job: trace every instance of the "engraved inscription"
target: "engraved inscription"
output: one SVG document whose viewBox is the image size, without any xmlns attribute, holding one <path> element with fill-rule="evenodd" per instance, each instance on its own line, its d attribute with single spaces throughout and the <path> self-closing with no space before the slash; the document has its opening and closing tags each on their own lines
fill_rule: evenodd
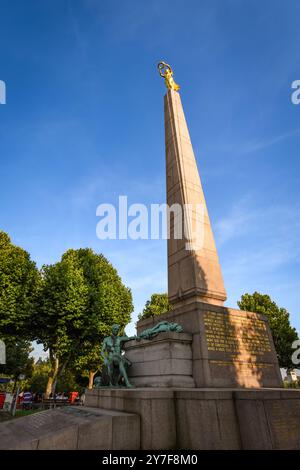
<svg viewBox="0 0 300 470">
<path fill-rule="evenodd" d="M 271 424 L 271 428 L 273 431 L 273 437 L 275 440 L 275 446 L 279 445 L 284 448 L 291 448 L 291 443 L 297 441 L 297 436 L 299 436 L 299 400 L 293 400 L 293 405 L 288 406 L 284 407 L 280 401 L 275 401 L 269 405 L 270 413 L 268 419 Z"/>
<path fill-rule="evenodd" d="M 261 355 L 265 353 L 271 352 L 271 346 L 266 326 L 264 321 L 254 318 L 252 319 L 239 316 L 226 315 L 221 313 L 211 312 L 207 312 L 204 316 L 205 329 L 208 351 L 219 351 L 236 355 L 242 353 L 246 353 L 254 355 Z"/>
<path fill-rule="evenodd" d="M 274 368 L 274 364 L 264 363 L 257 363 L 245 362 L 245 363 L 238 361 L 238 368 L 240 372 L 246 371 L 247 372 L 251 369 L 255 370 L 259 369 Z M 220 366 L 228 366 L 232 365 L 236 368 L 236 364 L 234 360 L 227 361 L 215 360 L 209 360 L 209 364 L 214 364 Z"/>
</svg>

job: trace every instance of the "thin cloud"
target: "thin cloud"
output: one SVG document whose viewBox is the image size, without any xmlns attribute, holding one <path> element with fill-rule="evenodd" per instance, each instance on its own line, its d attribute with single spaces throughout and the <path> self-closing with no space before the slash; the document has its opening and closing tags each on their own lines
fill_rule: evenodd
<svg viewBox="0 0 300 470">
<path fill-rule="evenodd" d="M 282 141 L 299 134 L 300 133 L 300 129 L 296 129 L 296 130 L 291 131 L 272 138 L 253 141 L 251 141 L 245 144 L 240 153 L 245 154 L 252 153 L 272 146 Z"/>
<path fill-rule="evenodd" d="M 232 208 L 228 214 L 222 218 L 218 220 L 215 226 L 215 232 L 218 246 L 221 246 L 233 240 L 236 240 L 242 237 L 249 236 L 250 240 L 260 234 L 266 239 L 272 240 L 276 237 L 286 243 L 291 237 L 296 244 L 300 235 L 300 222 L 295 219 L 295 214 L 300 213 L 300 208 L 296 204 L 292 207 L 288 205 L 274 206 L 265 207 L 257 204 L 254 197 L 249 194 L 243 197 L 238 203 L 234 204 Z M 288 230 L 291 225 L 293 226 L 293 231 Z"/>
</svg>

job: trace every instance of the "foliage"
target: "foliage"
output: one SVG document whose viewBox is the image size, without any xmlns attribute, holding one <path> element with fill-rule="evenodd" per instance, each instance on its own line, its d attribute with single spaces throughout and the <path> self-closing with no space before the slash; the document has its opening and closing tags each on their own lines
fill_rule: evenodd
<svg viewBox="0 0 300 470">
<path fill-rule="evenodd" d="M 96 373 L 102 369 L 103 360 L 100 354 L 101 353 L 102 343 L 98 342 L 94 345 L 89 342 L 90 341 L 86 341 L 81 344 L 80 350 L 75 358 L 73 366 L 75 371 L 77 371 L 84 377 L 89 377 L 91 371 Z"/>
<path fill-rule="evenodd" d="M 26 389 L 33 391 L 31 392 L 36 392 L 43 393 L 46 387 L 48 379 L 48 376 L 51 369 L 51 365 L 49 360 L 44 360 L 39 359 L 34 365 L 33 372 L 31 379 L 26 383 Z"/>
<path fill-rule="evenodd" d="M 48 379 L 49 373 L 51 370 L 51 364 L 49 360 L 44 360 L 39 359 L 35 365 L 31 379 L 26 383 L 26 388 L 35 393 L 36 392 L 43 393 L 46 387 Z M 56 390 L 59 392 L 82 391 L 82 384 L 78 384 L 76 374 L 69 368 L 64 370 L 57 380 Z"/>
<path fill-rule="evenodd" d="M 84 281 L 83 273 L 73 260 L 65 260 L 52 265 L 42 267 L 42 274 L 43 280 L 38 301 L 38 307 L 32 319 L 32 328 L 35 332 L 36 340 L 44 345 L 45 350 L 49 349 L 52 353 L 59 357 L 66 355 L 74 348 L 74 340 L 79 339 L 81 330 L 84 324 L 84 316 L 86 308 L 88 291 Z M 76 346 L 79 347 L 79 340 Z"/>
<path fill-rule="evenodd" d="M 130 321 L 130 314 L 133 309 L 131 292 L 122 282 L 116 271 L 103 255 L 94 253 L 91 249 L 79 249 L 77 250 L 68 250 L 62 257 L 61 261 L 53 265 L 44 266 L 42 270 L 42 282 L 37 310 L 32 322 L 32 328 L 35 332 L 37 341 L 43 343 L 45 350 L 49 349 L 53 382 L 67 365 L 75 368 L 79 371 L 97 370 L 101 365 L 101 360 L 98 354 L 100 345 L 104 337 L 110 333 L 112 324 L 118 323 L 123 327 Z"/>
<path fill-rule="evenodd" d="M 142 313 L 138 316 L 139 320 L 145 319 L 151 317 L 165 313 L 171 310 L 171 305 L 169 304 L 168 295 L 165 293 L 159 293 L 161 294 L 154 293 L 156 294 L 152 294 L 151 299 L 147 301 L 144 308 Z"/>
<path fill-rule="evenodd" d="M 30 319 L 34 311 L 35 305 L 35 298 L 39 284 L 40 276 L 35 264 L 30 258 L 30 255 L 24 250 L 12 244 L 8 235 L 4 232 L 0 230 L 0 337 L 6 341 L 12 341 L 19 337 L 31 339 Z"/>
<path fill-rule="evenodd" d="M 270 327 L 272 333 L 280 367 L 289 368 L 287 369 L 294 368 L 291 358 L 294 351 L 292 348 L 292 343 L 299 338 L 295 329 L 290 325 L 289 312 L 284 308 L 279 307 L 275 302 L 271 300 L 270 296 L 254 292 L 252 295 L 247 293 L 242 296 L 240 301 L 237 302 L 240 309 L 253 312 L 264 314 L 268 319 Z"/>
<path fill-rule="evenodd" d="M 31 378 L 33 370 L 34 360 L 30 355 L 33 349 L 29 341 L 23 340 L 19 340 L 15 342 L 8 342 L 6 345 L 6 364 L 1 366 L 1 372 L 6 376 L 10 377 L 16 382 L 20 374 L 25 375 L 26 378 Z"/>
<path fill-rule="evenodd" d="M 289 382 L 285 380 L 283 382 L 283 387 L 287 389 L 299 389 L 299 381 L 297 382 Z"/>
<path fill-rule="evenodd" d="M 97 372 L 101 367 L 100 349 L 103 338 L 110 333 L 112 324 L 118 323 L 123 330 L 130 319 L 130 314 L 133 309 L 131 292 L 123 283 L 117 272 L 103 255 L 94 253 L 91 249 L 68 250 L 57 264 L 43 266 L 40 273 L 26 251 L 12 244 L 8 235 L 0 231 L 0 338 L 15 348 L 7 351 L 16 376 L 24 372 L 23 356 L 17 359 L 17 354 L 25 353 L 26 348 L 30 348 L 28 340 L 35 340 L 43 345 L 45 350 L 49 350 L 49 361 L 42 372 L 35 371 L 32 384 L 36 388 L 44 387 L 46 373 L 50 378 L 48 385 L 54 386 L 60 375 L 67 374 L 66 367 L 76 374 L 88 376 L 91 371 Z"/>
<path fill-rule="evenodd" d="M 58 377 L 56 389 L 58 390 L 56 391 L 68 393 L 72 391 L 77 391 L 81 394 L 84 390 L 84 388 L 82 384 L 78 383 L 76 375 L 72 370 L 68 368 L 68 369 L 64 370 L 62 374 Z"/>
</svg>

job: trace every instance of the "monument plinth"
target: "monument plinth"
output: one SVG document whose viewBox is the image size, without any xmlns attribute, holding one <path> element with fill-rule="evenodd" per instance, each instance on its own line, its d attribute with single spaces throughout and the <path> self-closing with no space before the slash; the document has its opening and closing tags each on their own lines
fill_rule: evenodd
<svg viewBox="0 0 300 470">
<path fill-rule="evenodd" d="M 159 320 L 174 321 L 182 325 L 184 330 L 192 335 L 192 352 L 193 378 L 197 387 L 208 387 L 225 388 L 229 387 L 242 388 L 282 387 L 282 380 L 273 340 L 268 323 L 267 318 L 263 315 L 195 301 L 177 308 L 165 314 L 159 316 Z M 155 317 L 137 322 L 137 333 L 154 325 L 157 320 Z"/>
<path fill-rule="evenodd" d="M 130 382 L 137 387 L 185 387 L 192 388 L 196 386 L 193 377 L 192 344 L 192 335 L 187 333 L 167 332 L 162 332 L 150 341 L 146 339 L 139 341 L 136 340 L 128 342 L 125 347 L 126 356 L 132 365 L 129 371 Z"/>
</svg>

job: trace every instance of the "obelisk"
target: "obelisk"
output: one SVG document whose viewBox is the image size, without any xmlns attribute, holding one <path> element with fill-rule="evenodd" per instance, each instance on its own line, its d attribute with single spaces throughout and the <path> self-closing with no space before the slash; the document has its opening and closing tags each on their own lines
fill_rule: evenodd
<svg viewBox="0 0 300 470">
<path fill-rule="evenodd" d="M 167 203 L 169 208 L 177 204 L 182 208 L 182 214 L 186 215 L 179 222 L 170 211 L 170 236 L 168 240 L 168 292 L 170 303 L 176 306 L 183 303 L 197 300 L 222 306 L 226 298 L 226 293 L 210 220 L 193 149 L 182 105 L 179 93 L 179 86 L 173 81 L 173 71 L 168 64 L 160 63 L 159 67 L 160 73 L 165 79 L 168 90 L 164 98 L 165 142 L 166 153 Z M 176 224 L 183 223 L 182 238 L 176 238 L 174 228 Z M 191 239 L 188 235 L 188 226 L 193 232 L 194 246 L 190 246 Z"/>
<path fill-rule="evenodd" d="M 192 335 L 192 371 L 186 363 L 183 370 L 191 374 L 196 387 L 257 387 L 280 387 L 282 382 L 278 361 L 269 325 L 266 316 L 257 313 L 242 311 L 223 306 L 226 296 L 220 265 L 202 186 L 179 94 L 179 86 L 175 83 L 171 66 L 161 61 L 158 65 L 160 74 L 165 80 L 168 91 L 164 99 L 167 190 L 167 201 L 170 214 L 168 248 L 168 293 L 172 308 L 166 313 L 141 320 L 137 324 L 138 333 L 162 321 L 178 323 L 185 332 Z M 182 372 L 180 364 L 174 374 L 177 378 Z M 180 238 L 182 225 L 188 228 Z M 181 218 L 181 212 L 185 212 L 187 221 Z M 171 356 L 167 350 L 164 357 Z"/>
</svg>

